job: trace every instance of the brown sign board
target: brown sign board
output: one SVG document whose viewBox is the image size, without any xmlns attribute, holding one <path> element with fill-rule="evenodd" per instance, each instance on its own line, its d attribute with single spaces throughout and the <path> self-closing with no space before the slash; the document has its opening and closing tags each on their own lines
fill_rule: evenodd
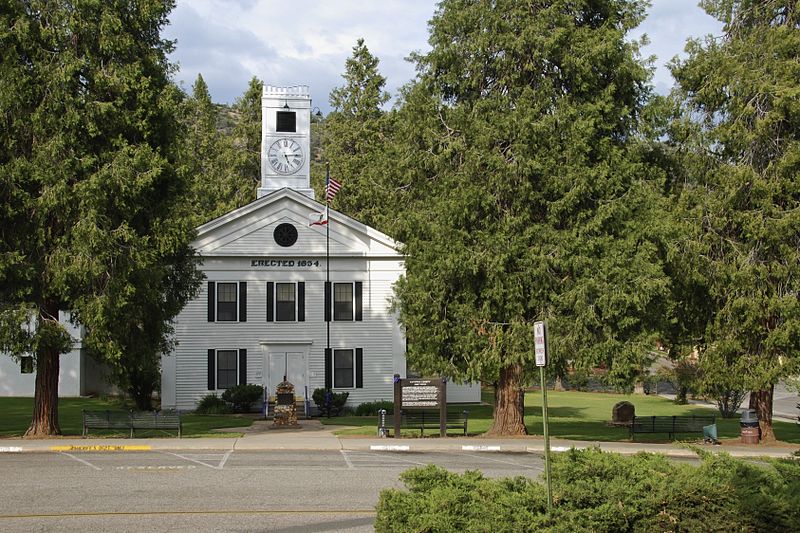
<svg viewBox="0 0 800 533">
<path fill-rule="evenodd" d="M 401 411 L 428 410 L 439 412 L 440 430 L 440 436 L 446 436 L 446 415 L 447 411 L 446 398 L 446 380 L 442 378 L 400 378 L 399 375 L 394 375 L 394 415 L 395 439 L 400 436 L 401 419 L 402 415 Z"/>
</svg>

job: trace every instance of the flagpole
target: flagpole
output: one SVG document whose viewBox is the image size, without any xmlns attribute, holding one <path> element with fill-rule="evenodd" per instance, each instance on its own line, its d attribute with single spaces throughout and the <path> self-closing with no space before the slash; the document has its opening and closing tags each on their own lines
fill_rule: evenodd
<svg viewBox="0 0 800 533">
<path fill-rule="evenodd" d="M 326 230 L 326 286 L 330 292 L 330 302 L 328 302 L 331 307 L 327 312 L 331 313 L 330 320 L 326 321 L 327 348 L 326 353 L 331 353 L 330 336 L 330 325 L 333 318 L 332 314 L 333 300 L 333 290 L 330 284 L 330 246 L 329 242 L 330 228 L 330 220 L 329 211 L 330 199 L 328 194 L 330 179 L 330 166 L 329 162 L 326 162 L 326 180 L 325 195 L 326 205 L 325 210 Z"/>
</svg>

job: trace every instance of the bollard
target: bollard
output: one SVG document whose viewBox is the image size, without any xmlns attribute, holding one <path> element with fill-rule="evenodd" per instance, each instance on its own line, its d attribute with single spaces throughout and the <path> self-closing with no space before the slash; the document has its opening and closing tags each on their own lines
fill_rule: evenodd
<svg viewBox="0 0 800 533">
<path fill-rule="evenodd" d="M 388 433 L 385 422 L 386 422 L 386 409 L 379 409 L 379 417 L 378 438 L 384 438 L 388 437 Z"/>
</svg>

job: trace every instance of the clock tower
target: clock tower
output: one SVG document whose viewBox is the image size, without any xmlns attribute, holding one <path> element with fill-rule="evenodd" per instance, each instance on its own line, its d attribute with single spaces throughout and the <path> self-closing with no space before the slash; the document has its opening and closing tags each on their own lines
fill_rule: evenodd
<svg viewBox="0 0 800 533">
<path fill-rule="evenodd" d="M 314 200 L 314 192 L 310 185 L 310 118 L 311 100 L 308 86 L 276 87 L 265 84 L 262 95 L 261 185 L 258 190 L 258 198 L 285 187 L 292 188 Z"/>
</svg>

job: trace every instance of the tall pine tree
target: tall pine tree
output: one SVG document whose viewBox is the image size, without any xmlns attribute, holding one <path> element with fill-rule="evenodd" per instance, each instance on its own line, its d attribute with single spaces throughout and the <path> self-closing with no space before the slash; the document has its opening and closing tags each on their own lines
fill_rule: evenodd
<svg viewBox="0 0 800 533">
<path fill-rule="evenodd" d="M 772 392 L 776 381 L 800 371 L 800 145 L 800 13 L 794 1 L 708 0 L 701 3 L 708 13 L 725 23 L 722 37 L 688 42 L 688 58 L 673 65 L 673 73 L 679 85 L 675 95 L 683 107 L 684 119 L 673 124 L 672 139 L 684 168 L 676 208 L 690 224 L 688 230 L 690 238 L 679 243 L 673 253 L 676 270 L 692 281 L 685 300 L 690 314 L 706 318 L 694 321 L 691 340 L 701 350 L 700 361 L 706 388 L 739 388 L 751 391 L 751 407 L 758 411 L 763 439 L 772 439 Z"/>
<path fill-rule="evenodd" d="M 233 142 L 239 158 L 238 168 L 241 180 L 240 187 L 250 195 L 243 196 L 250 201 L 255 199 L 255 187 L 260 181 L 262 118 L 261 114 L 262 110 L 261 103 L 263 87 L 263 82 L 256 77 L 252 77 L 244 94 L 238 98 L 234 106 L 234 110 L 236 114 L 236 123 L 233 133 L 234 137 Z"/>
<path fill-rule="evenodd" d="M 395 234 L 405 245 L 407 276 L 397 285 L 401 316 L 408 333 L 408 363 L 422 372 L 436 372 L 460 380 L 496 382 L 493 434 L 525 434 L 520 394 L 533 368 L 533 322 L 546 318 L 550 323 L 554 357 L 578 366 L 606 365 L 611 381 L 625 389 L 639 375 L 660 316 L 667 285 L 650 235 L 661 176 L 640 159 L 636 138 L 640 111 L 648 93 L 649 70 L 637 59 L 638 47 L 625 36 L 643 17 L 643 4 L 626 0 L 555 0 L 540 2 L 444 0 L 429 24 L 431 52 L 416 56 L 418 79 L 406 91 L 398 115 L 392 150 L 396 191 Z"/>
<path fill-rule="evenodd" d="M 389 94 L 385 90 L 386 79 L 378 71 L 379 60 L 371 54 L 363 39 L 359 39 L 353 49 L 352 56 L 346 60 L 343 86 L 334 89 L 329 96 L 332 110 L 325 119 L 323 130 L 323 157 L 330 165 L 332 175 L 344 184 L 347 190 L 335 198 L 334 207 L 365 223 L 382 229 L 382 218 L 389 203 L 386 167 L 381 163 L 386 147 L 389 143 L 387 132 L 389 119 L 382 107 L 389 99 Z"/>
<path fill-rule="evenodd" d="M 191 229 L 179 205 L 186 197 L 186 182 L 173 170 L 178 92 L 169 79 L 171 68 L 166 57 L 173 45 L 159 36 L 173 4 L 162 0 L 111 0 L 104 2 L 55 2 L 32 0 L 24 2 L 4 2 L 0 17 L 0 185 L 0 297 L 3 328 L 0 334 L 0 348 L 18 353 L 29 351 L 35 354 L 36 378 L 33 422 L 25 435 L 36 437 L 60 433 L 58 414 L 59 354 L 72 343 L 58 323 L 59 310 L 69 310 L 86 329 L 85 345 L 90 348 L 105 345 L 111 351 L 98 350 L 112 362 L 124 355 L 113 338 L 111 321 L 123 315 L 112 311 L 127 305 L 141 273 L 149 271 L 148 279 L 176 276 L 173 281 L 186 287 L 183 296 L 190 294 L 194 269 L 187 247 Z M 17 334 L 28 320 L 36 324 L 32 334 L 21 337 Z M 183 265 L 170 266 L 171 260 L 184 258 Z"/>
<path fill-rule="evenodd" d="M 185 134 L 181 146 L 181 171 L 192 184 L 190 198 L 193 210 L 195 224 L 199 225 L 233 210 L 254 200 L 259 170 L 253 159 L 254 144 L 252 130 L 253 114 L 251 98 L 239 102 L 241 110 L 232 133 L 227 133 L 218 127 L 220 108 L 212 102 L 208 86 L 199 74 L 192 88 L 192 94 L 183 102 L 182 117 Z M 245 96 L 253 91 L 253 81 Z M 258 99 L 260 112 L 260 92 Z M 257 142 L 260 148 L 260 135 Z"/>
</svg>

